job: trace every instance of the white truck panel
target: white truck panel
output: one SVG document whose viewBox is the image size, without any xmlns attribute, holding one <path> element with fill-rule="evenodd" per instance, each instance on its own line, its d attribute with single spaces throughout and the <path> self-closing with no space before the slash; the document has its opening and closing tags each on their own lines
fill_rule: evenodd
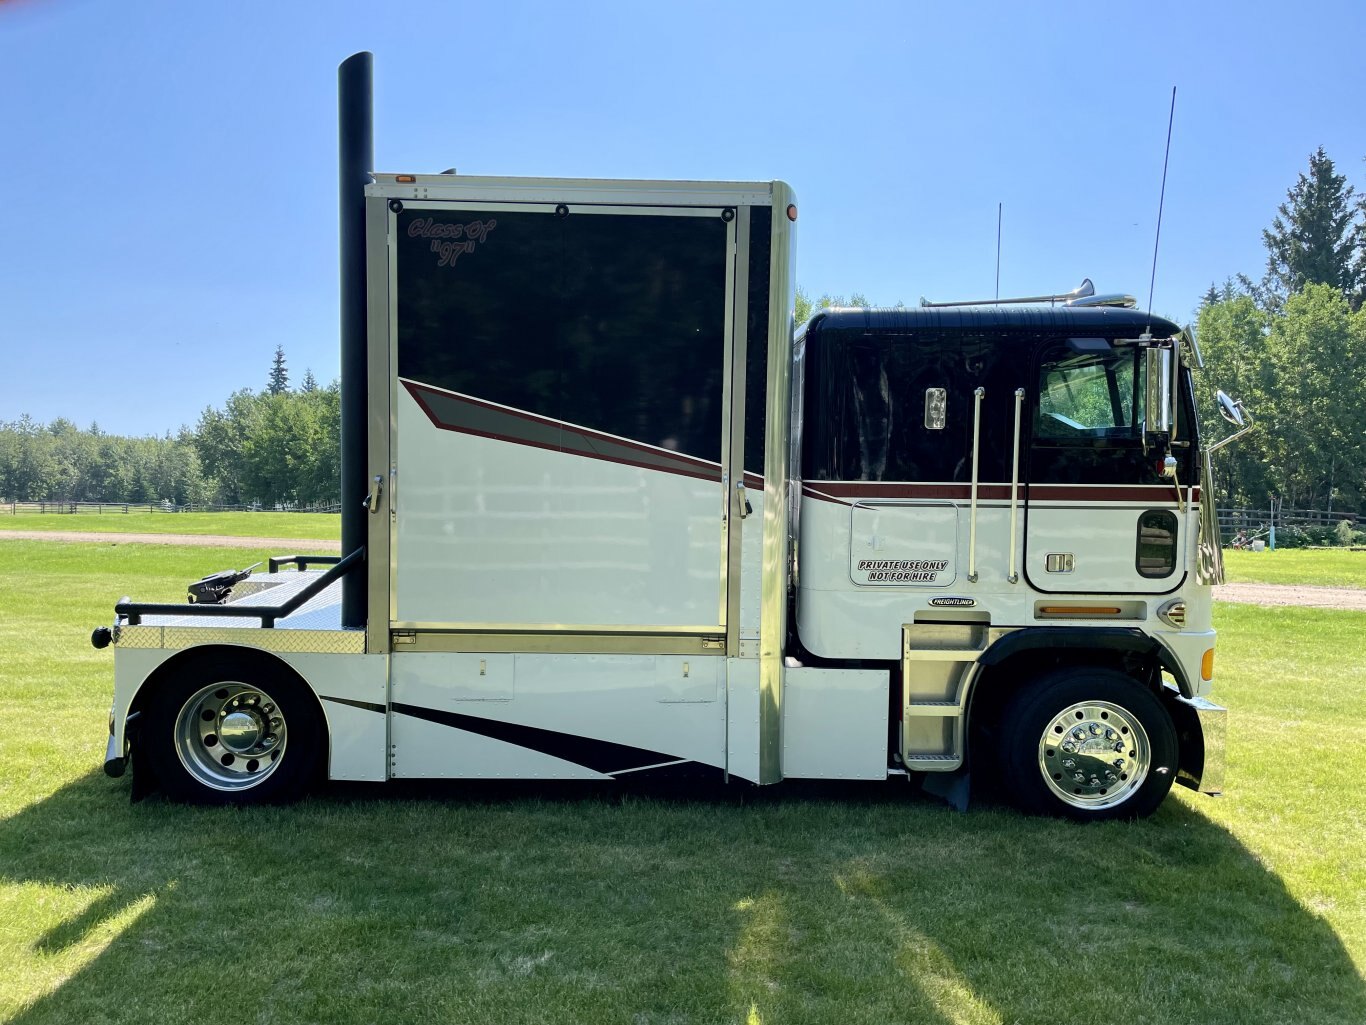
<svg viewBox="0 0 1366 1025">
<path fill-rule="evenodd" d="M 783 776 L 789 778 L 883 780 L 887 775 L 888 698 L 889 676 L 886 670 L 864 670 L 785 667 L 784 674 L 783 727 Z"/>
<path fill-rule="evenodd" d="M 722 497 L 720 479 L 714 481 L 437 429 L 408 393 L 397 396 L 397 431 L 401 466 L 420 468 L 400 472 L 395 491 L 397 549 L 394 620 L 401 623 L 450 623 L 630 625 L 656 627 L 715 626 L 721 619 Z"/>
<path fill-rule="evenodd" d="M 547 778 L 588 778 L 633 772 L 658 764 L 690 762 L 721 768 L 725 760 L 724 657 L 675 655 L 397 652 L 391 658 L 394 740 L 400 775 Z M 463 733 L 482 733 L 482 739 L 501 745 L 489 766 L 474 765 L 472 751 L 490 752 L 489 744 L 467 745 Z M 635 753 L 621 760 L 601 750 L 602 744 L 635 748 Z M 518 751 L 527 755 L 525 764 L 515 763 Z M 480 663 L 488 663 L 485 677 L 478 676 Z M 429 719 L 421 729 L 412 726 L 426 715 Z M 490 681 L 482 692 L 480 680 Z"/>
</svg>

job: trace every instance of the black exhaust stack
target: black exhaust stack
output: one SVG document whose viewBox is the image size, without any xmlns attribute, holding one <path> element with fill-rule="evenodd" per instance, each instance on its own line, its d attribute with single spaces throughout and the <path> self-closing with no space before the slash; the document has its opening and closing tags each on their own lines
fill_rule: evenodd
<svg viewBox="0 0 1366 1025">
<path fill-rule="evenodd" d="M 373 163 L 372 53 L 360 51 L 339 65 L 339 211 L 340 239 L 341 499 L 341 543 L 344 557 L 364 547 L 367 539 L 367 512 L 363 502 L 368 493 L 367 382 L 367 301 L 364 187 L 369 184 Z M 347 628 L 364 628 L 367 624 L 367 573 L 354 571 L 343 578 L 342 625 Z"/>
</svg>

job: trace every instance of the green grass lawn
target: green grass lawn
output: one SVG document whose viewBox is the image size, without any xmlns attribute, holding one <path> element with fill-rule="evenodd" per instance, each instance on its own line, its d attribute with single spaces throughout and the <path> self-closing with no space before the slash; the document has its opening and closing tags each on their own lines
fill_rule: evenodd
<svg viewBox="0 0 1366 1025">
<path fill-rule="evenodd" d="M 1211 800 L 1179 790 L 1150 821 L 1082 827 L 982 806 L 962 816 L 900 785 L 800 786 L 686 794 L 562 785 L 521 788 L 453 784 L 432 790 L 334 787 L 294 808 L 239 811 L 128 802 L 128 782 L 100 774 L 113 657 L 86 642 L 120 595 L 177 599 L 189 578 L 270 553 L 11 541 L 0 547 L 0 966 L 0 1020 L 19 1022 L 321 1022 L 864 1023 L 1354 1023 L 1366 1021 L 1366 651 L 1366 614 L 1220 605 L 1219 697 L 1231 707 L 1228 796 Z"/>
<path fill-rule="evenodd" d="M 1256 552 L 1239 550 L 1225 550 L 1226 574 L 1229 582 L 1249 582 L 1279 584 L 1305 584 L 1327 586 L 1366 588 L 1366 551 L 1352 551 L 1348 549 L 1284 549 L 1275 551 Z"/>
<path fill-rule="evenodd" d="M 0 530 L 89 531 L 129 533 L 214 534 L 257 537 L 324 539 L 340 539 L 340 515 L 327 513 L 224 512 L 148 513 L 145 508 L 125 514 L 34 514 L 6 515 L 0 507 Z"/>
</svg>

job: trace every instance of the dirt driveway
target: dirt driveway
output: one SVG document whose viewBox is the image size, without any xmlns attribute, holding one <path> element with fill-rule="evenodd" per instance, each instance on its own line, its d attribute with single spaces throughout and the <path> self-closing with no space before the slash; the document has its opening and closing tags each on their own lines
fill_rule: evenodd
<svg viewBox="0 0 1366 1025">
<path fill-rule="evenodd" d="M 1280 585 L 1253 583 L 1231 583 L 1214 587 L 1215 600 L 1274 606 L 1293 605 L 1316 608 L 1327 608 L 1366 611 L 1366 590 L 1305 585 Z"/>
</svg>

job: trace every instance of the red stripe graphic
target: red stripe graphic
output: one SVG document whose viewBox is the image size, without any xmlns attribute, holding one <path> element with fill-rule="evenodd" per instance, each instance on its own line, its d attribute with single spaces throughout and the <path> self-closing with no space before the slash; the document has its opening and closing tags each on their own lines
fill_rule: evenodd
<svg viewBox="0 0 1366 1025">
<path fill-rule="evenodd" d="M 719 483 L 723 477 L 719 463 L 511 408 L 402 378 L 402 384 L 431 422 L 438 429 L 587 458 Z M 761 475 L 746 473 L 743 478 L 747 487 L 762 489 L 765 481 Z"/>
</svg>

